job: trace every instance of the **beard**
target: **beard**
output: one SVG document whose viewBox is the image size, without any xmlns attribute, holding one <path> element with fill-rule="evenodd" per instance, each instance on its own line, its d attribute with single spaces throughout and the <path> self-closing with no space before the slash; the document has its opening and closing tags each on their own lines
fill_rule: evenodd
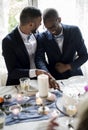
<svg viewBox="0 0 88 130">
<path fill-rule="evenodd" d="M 37 32 L 35 31 L 38 29 L 34 29 L 30 31 L 33 33 L 33 34 Z"/>
</svg>

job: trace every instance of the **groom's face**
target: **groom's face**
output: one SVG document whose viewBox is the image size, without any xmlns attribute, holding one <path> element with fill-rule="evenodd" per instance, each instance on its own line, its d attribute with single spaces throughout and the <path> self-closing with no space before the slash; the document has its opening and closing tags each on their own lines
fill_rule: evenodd
<svg viewBox="0 0 88 130">
<path fill-rule="evenodd" d="M 46 20 L 44 24 L 47 29 L 48 30 L 54 35 L 56 35 L 58 31 L 59 27 L 59 19 L 57 18 L 52 18 L 54 19 L 50 19 Z"/>
</svg>

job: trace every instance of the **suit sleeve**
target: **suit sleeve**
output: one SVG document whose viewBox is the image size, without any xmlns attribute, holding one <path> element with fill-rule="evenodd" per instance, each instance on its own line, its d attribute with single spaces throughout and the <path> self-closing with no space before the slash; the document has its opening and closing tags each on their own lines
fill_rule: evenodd
<svg viewBox="0 0 88 130">
<path fill-rule="evenodd" d="M 19 62 L 21 61 L 18 61 L 19 59 L 18 60 L 14 49 L 13 43 L 14 44 L 12 40 L 8 37 L 4 39 L 3 38 L 2 45 L 2 54 L 4 57 L 6 65 L 8 72 L 9 78 L 12 79 L 18 79 L 22 77 L 27 77 L 25 76 L 29 77 L 29 69 L 23 68 L 19 65 Z"/>
<path fill-rule="evenodd" d="M 78 68 L 87 61 L 88 57 L 87 49 L 84 42 L 82 35 L 79 28 L 77 26 L 74 31 L 75 35 L 74 36 L 74 42 L 77 53 L 77 58 L 75 59 L 74 60 L 71 64 L 72 69 L 74 69 Z"/>
<path fill-rule="evenodd" d="M 37 41 L 37 48 L 36 52 L 35 61 L 36 66 L 38 69 L 42 69 L 48 72 L 49 72 L 48 69 L 48 64 L 46 60 L 44 46 L 43 47 L 44 43 L 43 45 L 44 37 L 40 34 L 39 36 L 38 34 Z"/>
</svg>

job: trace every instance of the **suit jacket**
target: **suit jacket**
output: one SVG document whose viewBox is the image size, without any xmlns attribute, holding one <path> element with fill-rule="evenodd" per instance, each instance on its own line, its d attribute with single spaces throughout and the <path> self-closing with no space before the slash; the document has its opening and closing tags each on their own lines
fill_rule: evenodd
<svg viewBox="0 0 88 130">
<path fill-rule="evenodd" d="M 82 75 L 82 71 L 81 71 L 80 67 L 83 63 L 87 61 L 88 57 L 86 46 L 85 47 L 84 41 L 82 37 L 81 33 L 78 27 L 77 26 L 73 26 L 65 25 L 62 24 L 63 28 L 63 33 L 64 37 L 63 46 L 62 51 L 63 49 L 63 53 L 61 53 L 57 43 L 56 42 L 52 34 L 48 31 L 46 31 L 42 33 L 39 35 L 37 40 L 38 43 L 36 57 L 36 64 L 37 68 L 42 69 L 43 69 L 49 72 L 57 79 L 63 79 L 68 78 L 72 76 L 78 75 Z M 72 70 L 69 70 L 63 73 L 60 73 L 55 70 L 55 66 L 57 62 L 61 62 L 65 64 L 70 64 L 72 68 Z M 45 56 L 47 57 L 47 62 L 45 57 Z"/>
<path fill-rule="evenodd" d="M 21 37 L 18 31 L 18 30 L 17 26 L 13 31 L 4 38 L 2 42 L 2 53 L 4 57 L 8 72 L 8 77 L 6 86 L 7 85 L 12 85 L 19 84 L 19 79 L 22 77 L 29 77 L 29 73 L 30 65 L 29 56 L 25 46 Z"/>
</svg>

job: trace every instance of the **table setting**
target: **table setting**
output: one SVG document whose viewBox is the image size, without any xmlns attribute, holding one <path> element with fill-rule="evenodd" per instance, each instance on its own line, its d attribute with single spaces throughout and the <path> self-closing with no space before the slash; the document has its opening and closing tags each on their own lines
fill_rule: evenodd
<svg viewBox="0 0 88 130">
<path fill-rule="evenodd" d="M 12 125 L 18 123 L 34 121 L 45 120 L 49 119 L 51 116 L 51 114 L 55 108 L 55 101 L 57 96 L 57 98 L 62 95 L 61 94 L 59 91 L 54 91 L 50 92 L 49 90 L 48 77 L 47 79 L 45 75 L 44 75 L 42 79 L 40 75 L 40 80 L 38 80 L 38 86 L 40 86 L 39 90 L 35 89 L 37 90 L 36 93 L 31 95 L 29 89 L 27 92 L 27 89 L 23 88 L 21 90 L 21 86 L 16 86 L 15 88 L 17 91 L 17 93 L 13 95 L 11 94 L 7 94 L 3 96 L 4 98 L 4 102 L 2 108 L 2 109 L 6 114 L 6 120 L 5 125 Z M 41 103 L 39 99 L 42 99 L 42 103 Z M 46 111 L 46 106 L 48 109 L 48 111 Z M 52 97 L 54 97 L 53 99 L 52 101 Z M 29 88 L 30 90 L 30 85 Z M 27 87 L 27 84 L 26 85 Z"/>
<path fill-rule="evenodd" d="M 0 90 L 0 96 L 4 98 L 4 103 L 2 109 L 5 112 L 6 116 L 5 122 L 5 126 L 12 126 L 16 124 L 20 127 L 20 125 L 18 124 L 28 123 L 26 122 L 31 123 L 38 122 L 38 124 L 44 121 L 47 122 L 54 116 L 58 116 L 57 120 L 64 120 L 65 123 L 68 118 L 68 122 L 70 118 L 70 117 L 65 107 L 66 103 L 66 100 L 70 100 L 71 103 L 75 101 L 71 98 L 75 97 L 76 101 L 80 101 L 82 98 L 86 93 L 88 89 L 87 83 L 84 77 L 79 76 L 77 77 L 78 76 L 70 78 L 67 80 L 58 80 L 57 83 L 59 83 L 60 86 L 63 93 L 57 90 L 47 88 L 49 87 L 48 85 L 47 78 L 45 77 L 41 77 L 37 80 L 31 81 L 30 79 L 29 85 L 30 85 L 26 92 L 22 89 L 21 90 L 21 85 L 19 86 L 9 86 L 1 87 Z M 71 116 L 77 115 L 77 110 L 74 115 Z M 72 108 L 74 108 L 74 106 L 69 107 Z M 46 106 L 48 108 L 48 112 L 46 108 Z M 42 86 L 43 90 L 42 88 L 38 86 Z M 45 90 L 44 88 L 45 85 Z M 52 99 L 53 96 L 53 101 Z M 72 112 L 71 110 L 70 113 Z M 62 123 L 61 126 L 62 128 Z M 65 125 L 66 127 L 66 124 Z"/>
</svg>

